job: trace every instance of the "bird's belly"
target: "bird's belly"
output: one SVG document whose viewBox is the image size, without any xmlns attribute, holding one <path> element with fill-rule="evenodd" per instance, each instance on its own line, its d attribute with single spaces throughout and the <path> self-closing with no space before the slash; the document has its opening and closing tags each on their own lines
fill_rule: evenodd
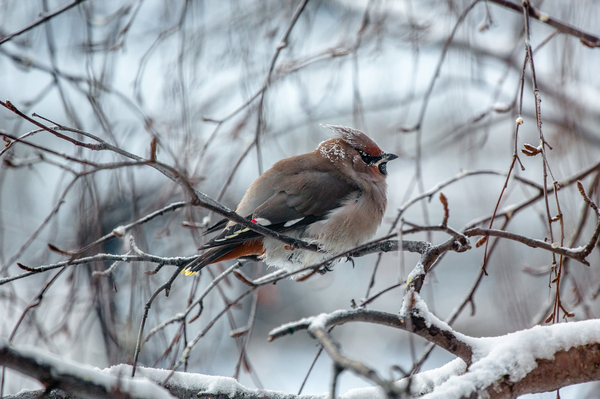
<svg viewBox="0 0 600 399">
<path fill-rule="evenodd" d="M 357 246 L 371 238 L 375 234 L 377 229 L 381 222 L 382 214 L 367 211 L 366 209 L 372 209 L 365 205 L 363 199 L 354 199 L 330 213 L 324 221 L 318 222 L 312 225 L 307 230 L 308 237 L 314 237 L 326 252 L 337 253 L 346 251 Z"/>
<path fill-rule="evenodd" d="M 265 255 L 264 260 L 270 266 L 274 266 L 290 271 L 296 271 L 306 267 L 316 265 L 335 255 L 345 252 L 357 246 L 371 238 L 375 233 L 382 219 L 383 212 L 369 212 L 364 209 L 374 209 L 367 206 L 360 199 L 353 199 L 330 213 L 326 219 L 312 224 L 302 231 L 292 231 L 287 234 L 292 237 L 301 239 L 318 245 L 324 252 L 316 252 L 300 249 L 290 250 L 288 246 L 275 239 L 265 238 L 264 243 Z M 295 277 L 303 276 L 299 274 Z"/>
</svg>

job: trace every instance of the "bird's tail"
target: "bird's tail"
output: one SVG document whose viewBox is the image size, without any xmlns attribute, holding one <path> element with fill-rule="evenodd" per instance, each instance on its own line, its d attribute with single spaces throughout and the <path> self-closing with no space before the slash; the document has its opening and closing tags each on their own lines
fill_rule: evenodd
<svg viewBox="0 0 600 399">
<path fill-rule="evenodd" d="M 207 265 L 218 261 L 234 250 L 237 244 L 232 244 L 219 247 L 212 248 L 207 250 L 203 253 L 197 258 L 192 261 L 183 269 L 181 273 L 187 276 L 193 275 L 202 269 Z"/>
<path fill-rule="evenodd" d="M 207 265 L 213 263 L 239 258 L 245 256 L 258 255 L 262 255 L 264 251 L 262 239 L 255 239 L 240 243 L 227 244 L 208 249 L 196 259 L 192 261 L 183 269 L 181 273 L 187 276 L 192 275 L 199 271 Z"/>
</svg>

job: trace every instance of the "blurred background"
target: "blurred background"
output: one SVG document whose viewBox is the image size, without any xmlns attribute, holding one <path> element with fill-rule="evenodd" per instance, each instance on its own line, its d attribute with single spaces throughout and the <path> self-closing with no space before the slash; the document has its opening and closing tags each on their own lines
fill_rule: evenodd
<svg viewBox="0 0 600 399">
<path fill-rule="evenodd" d="M 521 73 L 525 56 L 524 15 L 490 1 L 309 1 L 292 25 L 301 1 L 227 1 L 89 0 L 0 45 L 0 98 L 9 100 L 25 114 L 35 113 L 61 125 L 84 130 L 144 159 L 150 157 L 152 140 L 156 140 L 158 160 L 173 167 L 199 190 L 233 209 L 251 182 L 279 159 L 311 151 L 333 133 L 319 124 L 347 125 L 365 131 L 385 150 L 401 157 L 388 165 L 388 210 L 378 236 L 387 235 L 407 201 L 465 171 L 497 171 L 464 176 L 441 189 L 449 202 L 449 225 L 458 230 L 478 224 L 493 213 L 513 159 Z M 16 262 L 33 267 L 69 259 L 47 245 L 74 252 L 116 228 L 189 197 L 179 186 L 148 166 L 125 167 L 76 175 L 94 168 L 18 143 L 0 153 L 0 279 L 22 273 Z M 242 385 L 297 393 L 319 349 L 315 341 L 302 332 L 267 343 L 267 332 L 284 323 L 350 306 L 404 280 L 419 258 L 409 254 L 392 253 L 339 263 L 333 271 L 301 282 L 286 280 L 260 289 L 219 319 L 193 349 L 186 370 L 213 375 L 238 376 Z M 66 268 L 15 329 L 24 311 L 58 269 L 0 285 L 0 335 L 19 345 L 30 345 L 100 368 L 132 361 L 145 302 L 172 274 L 172 265 L 151 276 L 156 263 L 119 263 L 110 277 L 93 277 L 92 272 L 106 270 L 112 262 L 97 262 Z M 428 277 L 422 293 L 431 311 L 444 320 L 471 296 L 452 326 L 461 333 L 477 337 L 507 334 L 543 322 L 552 312 L 556 291 L 550 253 L 502 240 L 488 257 L 487 276 L 471 291 L 480 274 L 485 248 L 474 248 L 467 253 L 445 255 Z M 600 51 L 533 18 L 530 33 L 541 105 L 542 130 L 547 142 L 548 186 L 594 167 L 600 155 Z M 420 339 L 386 327 L 354 324 L 333 330 L 346 355 L 376 368 L 381 375 L 401 377 L 395 365 L 409 372 L 428 344 Z M 140 249 L 158 256 L 193 256 L 204 239 L 201 225 L 221 219 L 198 206 L 164 214 L 130 231 Z M 153 336 L 142 348 L 138 365 L 170 368 L 180 357 L 184 339 L 190 340 L 247 287 L 232 276 L 205 298 L 201 317 L 185 326 L 185 338 L 176 322 Z M 578 320 L 599 317 L 600 273 L 597 250 L 589 257 L 591 267 L 565 262 L 560 289 L 561 305 Z M 168 297 L 161 293 L 152 304 L 144 334 L 183 310 L 226 265 L 217 265 L 198 276 L 177 278 Z M 564 245 L 585 245 L 596 223 L 573 183 L 548 197 L 551 215 L 557 215 L 557 199 L 564 222 Z M 596 1 L 533 1 L 542 12 L 592 35 L 600 36 L 600 5 Z M 1 0 L 0 5 L 0 39 L 71 2 Z M 550 238 L 545 202 L 540 198 L 496 221 L 493 225 L 534 239 Z M 111 151 L 91 151 L 39 131 L 25 140 L 47 149 L 95 163 L 121 162 L 127 159 Z M 515 145 L 539 145 L 530 67 L 525 68 L 522 120 Z M 438 225 L 445 214 L 436 194 L 403 208 L 403 221 L 420 225 Z M 328 392 L 333 363 L 322 354 L 307 379 L 302 393 Z M 500 204 L 501 210 L 537 196 L 536 188 L 511 178 Z M 542 156 L 526 157 L 523 153 L 511 173 L 544 185 Z M 0 133 L 20 136 L 37 128 L 5 108 L 0 108 Z M 400 308 L 404 288 L 400 286 L 378 297 L 368 307 L 394 313 Z M 6 370 L 3 394 L 41 387 L 38 383 Z M 84 254 L 127 253 L 129 236 L 90 249 Z M 591 384 L 561 389 L 561 398 L 594 397 L 600 386 Z M 439 367 L 454 357 L 436 348 L 422 365 L 421 370 Z M 582 180 L 592 199 L 598 203 L 596 169 Z M 443 233 L 419 233 L 404 238 L 440 243 L 449 238 Z M 344 372 L 338 391 L 370 384 Z M 270 272 L 262 263 L 252 263 L 241 270 L 253 279 Z M 246 325 L 252 319 L 251 333 L 232 339 L 229 331 Z M 554 242 L 561 238 L 560 224 L 553 223 Z M 286 46 L 278 46 L 289 28 Z M 93 142 L 75 133 L 67 134 L 80 140 Z M 556 392 L 532 397 L 555 398 Z"/>
</svg>

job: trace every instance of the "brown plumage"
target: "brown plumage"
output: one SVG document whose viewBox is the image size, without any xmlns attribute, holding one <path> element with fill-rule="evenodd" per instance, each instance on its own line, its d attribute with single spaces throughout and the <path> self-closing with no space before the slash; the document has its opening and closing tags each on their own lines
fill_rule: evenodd
<svg viewBox="0 0 600 399">
<path fill-rule="evenodd" d="M 299 249 L 292 250 L 280 241 L 263 237 L 245 227 L 223 220 L 207 230 L 207 233 L 223 228 L 222 232 L 204 245 L 205 252 L 185 268 L 183 273 L 187 275 L 194 274 L 208 264 L 250 255 L 260 255 L 267 264 L 294 271 L 320 261 L 332 255 L 346 251 L 371 238 L 382 221 L 386 206 L 386 163 L 398 156 L 383 152 L 374 141 L 360 131 L 347 127 L 326 125 L 341 137 L 323 141 L 313 152 L 281 160 L 252 183 L 236 209 L 237 213 L 255 222 L 278 232 L 318 244 L 323 251 L 318 253 Z"/>
</svg>

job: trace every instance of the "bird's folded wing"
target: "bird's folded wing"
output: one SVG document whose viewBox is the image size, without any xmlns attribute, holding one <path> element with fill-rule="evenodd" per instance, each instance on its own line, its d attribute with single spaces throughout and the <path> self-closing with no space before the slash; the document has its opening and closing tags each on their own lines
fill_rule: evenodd
<svg viewBox="0 0 600 399">
<path fill-rule="evenodd" d="M 224 228 L 228 222 L 229 220 L 226 218 L 224 218 L 219 221 L 213 225 L 207 228 L 207 230 L 203 232 L 203 236 L 220 230 Z"/>
<path fill-rule="evenodd" d="M 290 186 L 277 192 L 255 209 L 249 219 L 256 223 L 278 232 L 283 232 L 308 225 L 326 218 L 328 213 L 343 205 L 345 201 L 354 196 L 361 190 L 357 185 L 332 173 L 320 173 L 313 171 L 309 174 L 305 172 L 300 173 L 288 180 Z M 241 225 L 234 225 L 227 228 L 220 234 L 205 244 L 204 249 L 237 242 L 242 242 L 259 237 L 259 234 Z"/>
</svg>

